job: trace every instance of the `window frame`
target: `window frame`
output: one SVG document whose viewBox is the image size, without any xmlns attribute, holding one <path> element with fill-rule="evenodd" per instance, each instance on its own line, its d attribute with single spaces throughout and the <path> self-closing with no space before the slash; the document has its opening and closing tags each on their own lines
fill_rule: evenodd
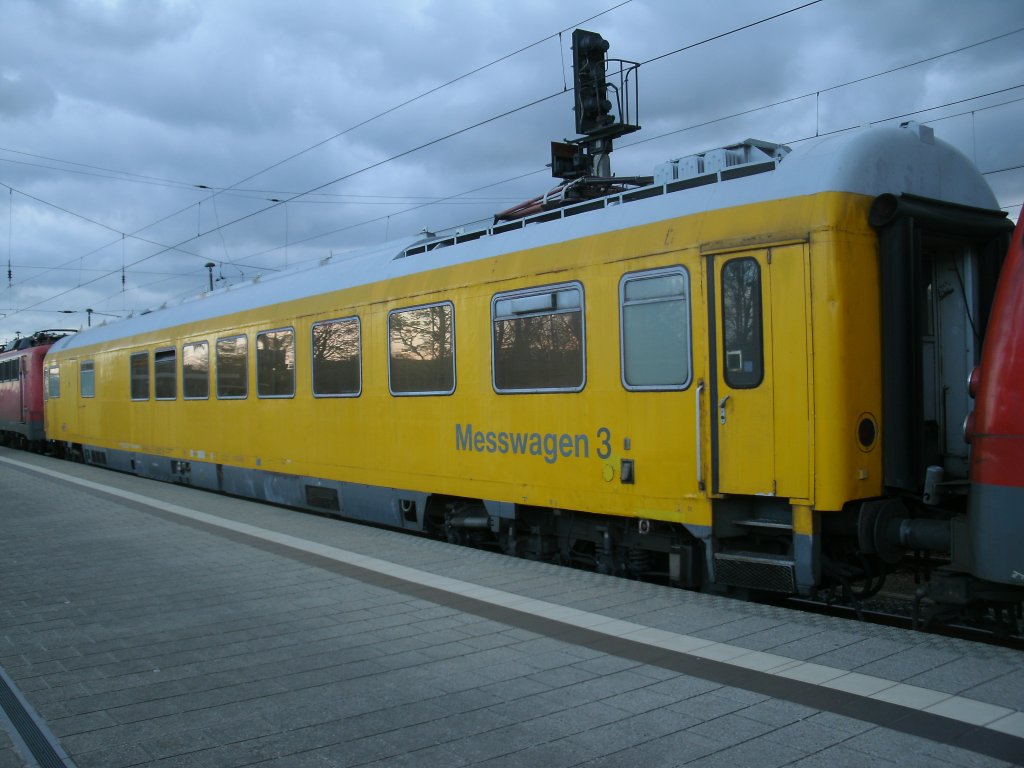
<svg viewBox="0 0 1024 768">
<path fill-rule="evenodd" d="M 310 371 L 311 375 L 310 386 L 314 398 L 356 398 L 361 396 L 363 383 L 362 376 L 363 359 L 361 318 L 357 315 L 350 315 L 342 317 L 327 319 L 313 323 L 310 328 Z M 316 364 L 317 360 L 315 351 L 316 347 L 314 341 L 316 331 L 318 327 L 334 323 L 342 323 L 354 320 L 356 327 L 357 352 L 356 356 L 357 376 L 357 386 L 356 391 L 336 393 L 317 393 L 316 388 L 317 379 L 316 372 Z M 390 352 L 389 354 L 389 387 L 390 385 Z M 389 345 L 390 343 L 390 330 L 389 332 Z"/>
<path fill-rule="evenodd" d="M 275 328 L 271 328 L 256 332 L 254 339 L 256 394 L 258 399 L 282 400 L 295 398 L 297 386 L 298 352 L 298 338 L 294 326 L 284 326 Z M 283 332 L 287 332 L 291 334 L 292 341 L 293 365 L 291 369 L 291 392 L 286 394 L 260 394 L 260 382 L 259 341 L 261 336 Z"/>
<path fill-rule="evenodd" d="M 60 371 L 61 367 L 58 363 L 46 367 L 47 382 L 45 390 L 48 399 L 59 399 L 61 395 L 61 386 Z M 54 393 L 54 382 L 56 385 L 56 389 Z"/>
<path fill-rule="evenodd" d="M 153 399 L 157 401 L 176 401 L 178 398 L 178 370 L 177 347 L 160 347 L 154 349 L 153 360 Z M 172 362 L 173 374 L 170 378 L 174 385 L 173 396 L 159 395 L 161 378 L 157 369 L 158 363 L 166 363 L 166 358 L 168 353 L 170 353 Z M 164 374 L 163 380 L 166 382 L 168 377 Z M 161 354 L 165 357 L 160 359 Z"/>
<path fill-rule="evenodd" d="M 216 400 L 244 400 L 248 398 L 250 390 L 249 385 L 250 381 L 249 377 L 250 371 L 249 363 L 250 359 L 250 348 L 248 335 L 244 333 L 225 337 L 220 337 L 215 340 L 213 360 L 215 369 L 214 382 Z M 221 342 L 232 341 L 242 338 L 245 342 L 244 362 L 242 379 L 244 383 L 244 393 L 240 395 L 222 395 L 220 381 L 221 364 L 219 347 Z"/>
<path fill-rule="evenodd" d="M 131 353 L 129 357 L 129 390 L 130 400 L 134 402 L 146 402 L 150 400 L 152 396 L 152 374 L 150 362 L 150 354 L 148 350 L 139 352 Z M 138 397 L 135 393 L 135 384 L 136 378 L 134 373 L 135 361 L 144 357 L 146 378 L 145 376 L 146 393 L 145 397 Z"/>
<path fill-rule="evenodd" d="M 210 400 L 210 375 L 212 362 L 209 347 L 209 342 L 206 338 L 190 342 L 183 343 L 181 349 L 182 394 L 182 400 L 197 401 Z M 190 395 L 188 391 L 188 378 L 186 374 L 186 356 L 185 351 L 187 347 L 206 347 L 206 360 L 205 377 L 206 391 L 205 395 Z"/>
<path fill-rule="evenodd" d="M 623 388 L 629 391 L 686 391 L 693 383 L 693 328 L 691 284 L 689 270 L 683 265 L 671 265 L 665 267 L 638 271 L 623 274 L 619 282 L 619 290 L 620 378 Z M 626 376 L 626 349 L 627 343 L 625 330 L 626 310 L 627 306 L 651 305 L 682 300 L 686 309 L 685 359 L 687 367 L 687 375 L 683 384 L 658 384 L 638 385 L 628 383 Z M 666 297 L 638 300 L 627 303 L 625 295 L 627 283 L 636 280 L 642 280 L 677 274 L 683 277 L 685 283 L 684 292 L 680 298 Z"/>
<path fill-rule="evenodd" d="M 585 389 L 588 379 L 586 317 L 586 292 L 582 283 L 578 281 L 563 282 L 500 292 L 493 295 L 491 301 L 489 337 L 491 349 L 491 377 L 493 391 L 498 394 L 541 394 L 578 393 Z M 495 343 L 495 323 L 500 319 L 510 319 L 541 316 L 548 314 L 566 314 L 577 310 L 580 316 L 581 383 L 577 386 L 567 387 L 515 388 L 499 388 L 497 380 L 497 349 Z M 499 301 L 529 298 L 573 289 L 579 291 L 579 307 L 567 310 L 543 311 L 526 311 L 510 315 L 498 316 L 497 309 Z"/>
<path fill-rule="evenodd" d="M 96 387 L 95 384 L 95 362 L 93 358 L 86 360 L 81 360 L 79 364 L 79 396 L 82 398 L 95 398 Z M 88 373 L 89 389 L 88 394 L 86 391 L 86 374 Z"/>
<path fill-rule="evenodd" d="M 721 326 L 722 357 L 720 362 L 722 381 L 732 390 L 755 389 L 765 381 L 765 347 L 769 340 L 765 337 L 764 314 L 764 276 L 761 262 L 753 256 L 744 255 L 727 259 L 722 264 L 719 270 L 721 286 L 721 304 L 719 314 Z M 756 382 L 752 377 L 750 382 L 736 382 L 733 375 L 737 372 L 729 367 L 730 350 L 728 348 L 728 326 L 725 315 L 726 309 L 725 272 L 730 266 L 750 261 L 756 269 L 757 279 L 757 353 L 755 360 L 758 367 Z"/>
<path fill-rule="evenodd" d="M 390 394 L 395 397 L 451 396 L 456 391 L 458 382 L 457 377 L 456 316 L 454 303 L 450 300 L 441 301 L 397 308 L 389 310 L 387 320 L 387 345 L 388 385 Z M 391 351 L 391 331 L 392 317 L 397 314 L 432 308 L 446 306 L 450 308 L 451 354 L 451 362 L 452 384 L 449 390 L 425 390 L 395 391 L 392 376 L 392 362 L 394 358 Z"/>
</svg>

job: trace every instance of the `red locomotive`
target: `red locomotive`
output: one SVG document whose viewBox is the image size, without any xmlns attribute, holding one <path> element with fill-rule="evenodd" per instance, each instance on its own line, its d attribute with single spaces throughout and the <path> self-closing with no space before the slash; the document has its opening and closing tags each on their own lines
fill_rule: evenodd
<svg viewBox="0 0 1024 768">
<path fill-rule="evenodd" d="M 1001 273 L 987 329 L 980 366 L 972 373 L 970 387 L 976 401 L 974 413 L 968 418 L 967 431 L 971 443 L 970 488 L 968 509 L 971 531 L 971 556 L 974 576 L 1000 584 L 1024 586 L 1024 243 L 1024 214 L 1022 210 Z"/>
<path fill-rule="evenodd" d="M 10 344 L 10 349 L 0 348 L 0 439 L 6 445 L 38 451 L 44 444 L 44 357 L 54 342 L 71 332 L 66 330 L 44 330 L 27 337 L 20 338 Z"/>
</svg>

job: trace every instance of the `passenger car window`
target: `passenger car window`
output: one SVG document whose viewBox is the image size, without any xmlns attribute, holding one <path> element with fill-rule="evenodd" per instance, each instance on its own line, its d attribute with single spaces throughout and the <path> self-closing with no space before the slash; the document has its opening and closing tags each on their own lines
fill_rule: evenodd
<svg viewBox="0 0 1024 768">
<path fill-rule="evenodd" d="M 217 340 L 216 346 L 216 377 L 217 397 L 223 399 L 241 399 L 247 397 L 248 389 L 248 353 L 246 336 L 236 336 Z"/>
<path fill-rule="evenodd" d="M 755 259 L 746 257 L 730 260 L 721 269 L 723 361 L 723 373 L 725 381 L 730 387 L 737 389 L 757 387 L 763 379 L 762 287 L 760 266 Z"/>
<path fill-rule="evenodd" d="M 351 317 L 315 323 L 312 328 L 312 385 L 314 395 L 319 397 L 354 396 L 360 394 L 361 380 L 360 324 L 358 318 Z"/>
<path fill-rule="evenodd" d="M 256 337 L 256 359 L 257 393 L 260 398 L 293 397 L 295 390 L 295 335 L 293 329 L 281 329 L 258 333 Z"/>
<path fill-rule="evenodd" d="M 82 361 L 80 365 L 80 396 L 91 398 L 95 396 L 95 378 L 94 361 Z"/>
<path fill-rule="evenodd" d="M 493 386 L 496 391 L 508 393 L 552 391 L 581 391 L 585 382 L 585 361 L 582 287 L 576 283 L 498 294 L 492 300 L 492 336 Z"/>
<path fill-rule="evenodd" d="M 682 267 L 672 269 L 630 274 L 623 277 L 620 286 L 621 356 L 623 386 L 632 390 L 651 390 L 682 389 L 689 385 L 691 375 L 690 360 L 691 340 L 688 273 Z"/>
<path fill-rule="evenodd" d="M 177 398 L 176 385 L 177 380 L 176 361 L 176 349 L 159 349 L 155 351 L 154 360 L 155 398 L 159 400 L 172 400 Z"/>
<path fill-rule="evenodd" d="M 182 373 L 183 395 L 184 399 L 205 399 L 209 397 L 209 343 L 204 341 L 182 345 Z"/>
<path fill-rule="evenodd" d="M 150 385 L 149 356 L 148 352 L 133 353 L 130 357 L 130 396 L 132 400 L 148 400 L 150 396 Z"/>
<path fill-rule="evenodd" d="M 59 366 L 52 366 L 48 368 L 47 375 L 47 389 L 48 397 L 52 399 L 57 399 L 60 395 L 60 381 Z"/>
<path fill-rule="evenodd" d="M 393 311 L 389 313 L 389 384 L 391 393 L 397 395 L 420 395 L 451 394 L 455 388 L 454 308 L 450 302 Z"/>
</svg>

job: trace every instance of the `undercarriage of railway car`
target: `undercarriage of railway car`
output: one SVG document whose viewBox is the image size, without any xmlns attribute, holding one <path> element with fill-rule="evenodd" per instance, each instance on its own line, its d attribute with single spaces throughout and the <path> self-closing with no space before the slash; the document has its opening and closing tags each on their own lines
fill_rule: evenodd
<svg viewBox="0 0 1024 768">
<path fill-rule="evenodd" d="M 501 551 L 508 555 L 591 570 L 605 574 L 667 583 L 689 588 L 697 588 L 707 581 L 703 576 L 703 545 L 682 526 L 654 520 L 594 515 L 575 511 L 518 505 L 490 504 L 460 499 L 441 499 L 434 497 L 428 505 L 425 527 L 428 531 L 446 537 L 448 542 Z"/>
<path fill-rule="evenodd" d="M 830 604 L 849 605 L 858 615 L 880 602 L 911 604 L 918 626 L 955 621 L 1003 634 L 1017 634 L 1021 628 L 1023 590 L 971 576 L 971 564 L 963 559 L 968 527 L 962 496 L 944 497 L 945 508 L 906 496 L 851 503 L 841 512 L 820 514 L 819 536 L 794 536 L 790 506 L 782 499 L 733 498 L 717 500 L 715 522 L 711 531 L 653 520 L 596 515 L 566 510 L 436 497 L 427 502 L 425 529 L 454 543 L 611 575 L 745 597 L 798 594 Z"/>
</svg>

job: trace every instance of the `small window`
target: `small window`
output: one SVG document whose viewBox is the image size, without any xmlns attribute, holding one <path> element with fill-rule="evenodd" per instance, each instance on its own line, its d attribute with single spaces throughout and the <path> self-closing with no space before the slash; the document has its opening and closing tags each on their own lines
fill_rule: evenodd
<svg viewBox="0 0 1024 768">
<path fill-rule="evenodd" d="M 155 352 L 154 359 L 155 399 L 160 400 L 171 400 L 176 399 L 177 395 L 176 349 L 163 349 Z"/>
<path fill-rule="evenodd" d="M 150 383 L 149 356 L 148 352 L 133 353 L 130 357 L 130 395 L 132 400 L 148 400 L 150 396 Z"/>
<path fill-rule="evenodd" d="M 361 389 L 360 326 L 358 318 L 352 317 L 315 323 L 312 328 L 312 383 L 314 395 L 319 397 L 336 396 L 354 396 L 359 394 Z"/>
<path fill-rule="evenodd" d="M 59 366 L 50 366 L 47 371 L 47 391 L 49 399 L 57 399 L 60 395 L 60 383 Z"/>
<path fill-rule="evenodd" d="M 208 342 L 202 341 L 183 345 L 182 350 L 182 386 L 184 399 L 207 399 L 209 395 L 209 378 L 210 362 Z"/>
<path fill-rule="evenodd" d="M 492 330 L 493 386 L 499 392 L 581 391 L 585 382 L 585 355 L 582 287 L 577 284 L 546 287 L 541 289 L 496 295 L 492 301 Z"/>
<path fill-rule="evenodd" d="M 722 301 L 723 374 L 726 383 L 734 389 L 751 388 L 758 386 L 763 379 L 762 295 L 760 265 L 755 259 L 749 257 L 730 260 L 721 269 Z"/>
<path fill-rule="evenodd" d="M 450 394 L 455 390 L 454 332 L 454 311 L 451 302 L 393 311 L 389 315 L 389 383 L 391 393 L 397 395 L 417 395 Z"/>
<path fill-rule="evenodd" d="M 90 398 L 95 397 L 95 380 L 94 361 L 82 361 L 80 365 L 80 396 Z"/>
<path fill-rule="evenodd" d="M 290 329 L 283 329 L 257 333 L 256 340 L 257 391 L 259 397 L 293 397 L 295 389 L 295 348 L 294 331 Z"/>
<path fill-rule="evenodd" d="M 660 390 L 685 388 L 690 383 L 690 345 L 691 341 L 688 273 L 681 268 L 624 275 L 620 287 L 621 357 L 623 385 L 629 390 Z"/>
<path fill-rule="evenodd" d="M 247 339 L 246 335 L 220 339 L 216 342 L 216 363 L 217 397 L 224 399 L 239 399 L 246 398 L 248 393 L 247 385 L 248 381 L 248 360 Z"/>
</svg>

